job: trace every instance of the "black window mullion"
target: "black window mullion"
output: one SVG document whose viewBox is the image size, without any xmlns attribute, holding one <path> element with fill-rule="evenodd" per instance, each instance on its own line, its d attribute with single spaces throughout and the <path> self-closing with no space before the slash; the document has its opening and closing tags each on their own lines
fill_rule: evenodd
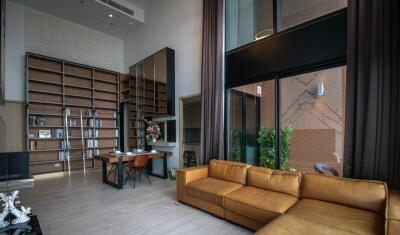
<svg viewBox="0 0 400 235">
<path fill-rule="evenodd" d="M 276 161 L 275 161 L 277 170 L 278 169 L 280 169 L 281 162 L 280 153 L 280 107 L 280 86 L 278 77 L 276 75 L 275 82 L 275 130 L 276 134 L 275 141 L 275 157 Z"/>
<path fill-rule="evenodd" d="M 273 0 L 273 30 L 276 34 L 281 27 L 281 0 Z"/>
<path fill-rule="evenodd" d="M 246 128 L 246 116 L 247 110 L 246 95 L 243 93 L 241 93 L 242 103 L 242 129 L 241 134 L 242 132 L 241 145 L 241 150 L 242 154 L 241 159 L 242 162 L 246 162 L 247 158 L 246 153 L 246 145 L 247 141 Z"/>
</svg>

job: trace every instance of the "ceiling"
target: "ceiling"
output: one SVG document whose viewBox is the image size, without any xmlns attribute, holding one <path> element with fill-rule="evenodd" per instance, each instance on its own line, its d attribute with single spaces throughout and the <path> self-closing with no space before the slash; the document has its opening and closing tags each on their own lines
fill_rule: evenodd
<svg viewBox="0 0 400 235">
<path fill-rule="evenodd" d="M 40 11 L 60 17 L 65 19 L 97 30 L 123 39 L 127 37 L 135 28 L 144 23 L 144 16 L 143 7 L 146 5 L 145 0 L 127 0 L 125 1 L 133 5 L 135 13 L 135 19 L 110 8 L 93 0 L 14 0 L 10 0 L 26 6 Z M 108 17 L 111 13 L 113 17 Z M 113 0 L 117 2 L 122 0 Z"/>
</svg>

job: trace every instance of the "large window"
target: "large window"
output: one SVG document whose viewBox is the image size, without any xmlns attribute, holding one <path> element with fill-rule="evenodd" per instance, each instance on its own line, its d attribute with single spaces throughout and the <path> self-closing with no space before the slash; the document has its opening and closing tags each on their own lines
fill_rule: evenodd
<svg viewBox="0 0 400 235">
<path fill-rule="evenodd" d="M 271 35 L 276 32 L 286 29 L 329 13 L 347 7 L 347 0 L 227 0 L 225 8 L 226 16 L 225 26 L 226 28 L 226 52 L 236 48 Z"/>
<path fill-rule="evenodd" d="M 259 137 L 260 130 L 269 131 L 275 131 L 275 81 L 272 80 L 233 88 L 229 90 L 228 97 L 229 97 L 228 114 L 229 135 L 228 137 L 230 145 L 228 150 L 229 156 L 229 160 L 240 161 L 255 165 L 263 165 L 266 159 L 260 157 L 260 135 Z"/>
<path fill-rule="evenodd" d="M 229 135 L 228 154 L 228 159 L 273 168 L 279 164 L 280 169 L 311 172 L 321 163 L 334 169 L 341 175 L 343 166 L 343 138 L 345 110 L 345 87 L 346 81 L 345 77 L 346 67 L 342 66 L 290 77 L 283 77 L 271 80 L 228 89 L 228 131 Z M 276 112 L 279 111 L 279 131 L 276 130 Z M 274 107 L 276 103 L 280 103 L 278 107 Z M 276 144 L 280 146 L 277 151 Z M 278 94 L 274 91 L 278 88 Z"/>
<path fill-rule="evenodd" d="M 280 19 L 278 19 L 278 31 L 283 30 L 313 19 L 343 8 L 347 7 L 347 0 L 277 0 L 280 2 L 279 9 L 280 14 Z"/>
<path fill-rule="evenodd" d="M 249 43 L 254 41 L 258 38 L 269 35 L 273 33 L 273 0 L 228 0 L 226 3 L 226 50 L 228 51 Z"/>
</svg>

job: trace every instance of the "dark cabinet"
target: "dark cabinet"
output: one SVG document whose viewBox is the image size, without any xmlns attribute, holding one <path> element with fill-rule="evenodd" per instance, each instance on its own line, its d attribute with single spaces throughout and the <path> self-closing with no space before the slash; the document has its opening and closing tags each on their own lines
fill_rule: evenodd
<svg viewBox="0 0 400 235">
<path fill-rule="evenodd" d="M 130 137 L 129 146 L 131 148 L 139 148 L 144 146 L 145 142 L 145 123 L 144 119 L 165 116 L 175 116 L 175 53 L 173 49 L 168 48 L 164 48 L 141 61 L 130 67 L 129 72 L 129 120 L 130 130 L 129 139 Z"/>
</svg>

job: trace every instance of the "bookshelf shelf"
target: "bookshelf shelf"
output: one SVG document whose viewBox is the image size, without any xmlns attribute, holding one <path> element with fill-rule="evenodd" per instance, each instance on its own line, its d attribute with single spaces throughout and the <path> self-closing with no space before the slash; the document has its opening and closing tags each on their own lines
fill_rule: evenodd
<svg viewBox="0 0 400 235">
<path fill-rule="evenodd" d="M 93 154 L 107 153 L 119 147 L 119 108 L 120 74 L 115 72 L 76 63 L 27 52 L 26 57 L 26 94 L 27 98 L 26 119 L 26 131 L 27 151 L 30 152 L 30 166 L 32 174 L 37 174 L 61 171 L 67 170 L 66 161 L 63 157 L 66 151 L 70 151 L 70 161 L 82 161 L 84 156 L 87 166 L 92 167 L 100 166 L 100 163 L 93 159 Z M 39 138 L 39 131 L 52 134 L 50 138 Z M 70 110 L 70 116 L 66 119 L 64 112 L 65 108 Z M 79 163 L 75 162 L 73 168 L 77 170 Z M 67 122 L 76 123 L 70 126 L 66 126 Z M 96 122 L 96 125 L 89 125 L 89 122 Z M 69 144 L 65 148 L 67 137 Z M 69 133 L 68 138 L 64 133 Z"/>
</svg>

